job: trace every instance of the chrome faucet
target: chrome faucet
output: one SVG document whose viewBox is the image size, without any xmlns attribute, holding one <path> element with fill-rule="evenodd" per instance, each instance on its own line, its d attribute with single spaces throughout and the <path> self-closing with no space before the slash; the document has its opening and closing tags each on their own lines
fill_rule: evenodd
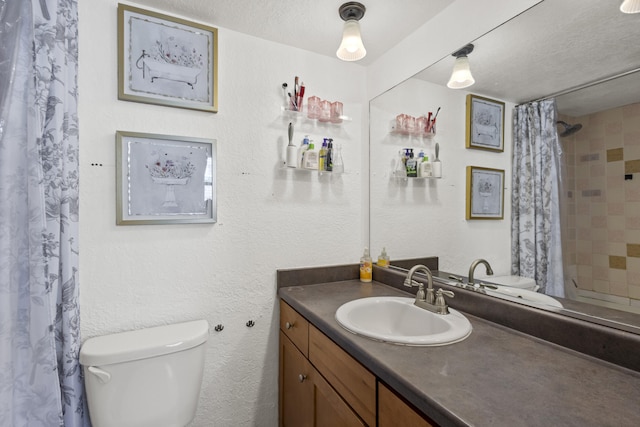
<svg viewBox="0 0 640 427">
<path fill-rule="evenodd" d="M 448 314 L 449 312 L 444 296 L 454 297 L 454 293 L 450 291 L 441 289 L 434 293 L 433 284 L 433 278 L 432 273 L 428 267 L 418 264 L 410 269 L 404 282 L 404 285 L 408 287 L 418 286 L 418 290 L 416 294 L 416 298 L 414 304 L 419 307 L 438 314 Z M 417 272 L 423 272 L 427 277 L 427 290 L 424 289 L 424 284 L 413 280 L 413 275 Z"/>
<path fill-rule="evenodd" d="M 468 283 L 470 286 L 474 286 L 474 272 L 476 268 L 479 264 L 484 264 L 486 268 L 486 274 L 489 275 L 494 275 L 493 271 L 491 267 L 487 261 L 483 259 L 475 259 L 471 264 L 468 275 Z"/>
</svg>

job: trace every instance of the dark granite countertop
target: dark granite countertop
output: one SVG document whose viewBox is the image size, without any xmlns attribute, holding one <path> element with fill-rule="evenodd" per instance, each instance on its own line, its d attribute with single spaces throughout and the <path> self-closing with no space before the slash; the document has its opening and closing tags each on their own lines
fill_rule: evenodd
<svg viewBox="0 0 640 427">
<path fill-rule="evenodd" d="M 462 342 L 440 347 L 409 347 L 379 342 L 352 334 L 340 327 L 334 317 L 336 309 L 345 302 L 362 297 L 387 295 L 410 296 L 406 293 L 378 282 L 365 284 L 356 279 L 279 288 L 279 296 L 377 376 L 441 426 L 527 426 L 617 426 L 640 426 L 640 374 L 504 327 L 466 313 L 473 326 L 473 333 Z"/>
</svg>

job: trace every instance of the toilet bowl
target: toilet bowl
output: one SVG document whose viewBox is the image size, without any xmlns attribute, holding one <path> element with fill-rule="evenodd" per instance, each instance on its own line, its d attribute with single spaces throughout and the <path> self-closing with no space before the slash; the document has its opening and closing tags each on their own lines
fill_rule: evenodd
<svg viewBox="0 0 640 427">
<path fill-rule="evenodd" d="M 80 362 L 83 368 L 89 413 L 93 427 L 184 427 L 193 420 L 196 411 L 202 379 L 208 333 L 208 324 L 206 320 L 193 321 L 90 338 L 82 346 L 80 353 Z"/>
<path fill-rule="evenodd" d="M 503 276 L 489 276 L 484 279 L 489 282 L 494 283 L 505 286 L 528 290 L 535 292 L 539 289 L 539 287 L 534 279 L 524 277 L 515 275 L 505 275 Z"/>
</svg>

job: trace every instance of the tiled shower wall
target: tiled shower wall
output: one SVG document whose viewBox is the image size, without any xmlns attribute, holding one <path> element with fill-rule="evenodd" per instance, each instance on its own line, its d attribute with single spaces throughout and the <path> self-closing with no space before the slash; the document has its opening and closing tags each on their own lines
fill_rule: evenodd
<svg viewBox="0 0 640 427">
<path fill-rule="evenodd" d="M 640 103 L 579 117 L 559 117 L 570 124 L 580 123 L 584 126 L 579 132 L 561 139 L 566 161 L 566 238 L 564 248 L 572 278 L 579 289 L 630 299 L 628 304 L 640 307 Z"/>
</svg>

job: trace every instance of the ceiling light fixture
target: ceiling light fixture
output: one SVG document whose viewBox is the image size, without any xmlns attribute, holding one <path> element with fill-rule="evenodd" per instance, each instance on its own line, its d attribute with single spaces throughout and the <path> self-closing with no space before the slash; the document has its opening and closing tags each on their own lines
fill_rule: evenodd
<svg viewBox="0 0 640 427">
<path fill-rule="evenodd" d="M 452 74 L 448 83 L 447 82 L 447 87 L 454 89 L 460 89 L 468 87 L 474 84 L 475 82 L 469 67 L 469 61 L 467 55 L 471 53 L 474 48 L 473 44 L 469 44 L 451 55 L 456 57 Z"/>
<path fill-rule="evenodd" d="M 621 5 L 620 8 L 621 12 L 629 14 L 640 13 L 640 0 L 624 0 Z"/>
<path fill-rule="evenodd" d="M 338 58 L 345 61 L 356 61 L 364 58 L 366 54 L 366 50 L 363 44 L 360 31 L 359 21 L 364 15 L 366 10 L 365 6 L 357 2 L 348 2 L 339 7 L 339 16 L 345 21 L 342 40 L 341 44 L 336 53 Z"/>
</svg>

